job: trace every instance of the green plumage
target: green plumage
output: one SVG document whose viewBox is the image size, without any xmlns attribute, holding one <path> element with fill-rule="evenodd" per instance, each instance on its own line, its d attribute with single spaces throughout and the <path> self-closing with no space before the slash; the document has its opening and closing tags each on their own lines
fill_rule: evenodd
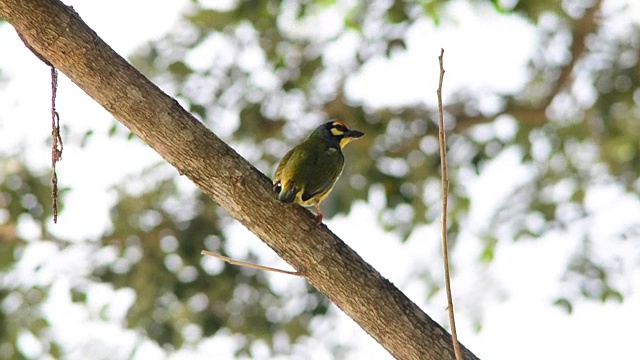
<svg viewBox="0 0 640 360">
<path fill-rule="evenodd" d="M 286 154 L 276 172 L 276 178 L 281 179 L 282 189 L 278 197 L 281 201 L 290 203 L 294 201 L 298 193 L 300 193 L 302 201 L 306 202 L 316 196 L 321 196 L 330 191 L 341 173 L 344 165 L 344 156 L 339 148 L 333 147 L 324 141 L 319 141 L 313 137 L 309 137 Z"/>
<path fill-rule="evenodd" d="M 329 194 L 342 172 L 344 164 L 344 157 L 341 149 L 350 141 L 365 134 L 361 132 L 349 129 L 342 123 L 335 121 L 323 124 L 316 129 L 302 142 L 285 154 L 276 170 L 274 180 L 275 187 L 278 192 L 278 200 L 287 203 L 296 203 L 306 206 L 315 206 L 318 213 L 318 222 L 322 221 L 322 214 L 318 204 Z"/>
</svg>

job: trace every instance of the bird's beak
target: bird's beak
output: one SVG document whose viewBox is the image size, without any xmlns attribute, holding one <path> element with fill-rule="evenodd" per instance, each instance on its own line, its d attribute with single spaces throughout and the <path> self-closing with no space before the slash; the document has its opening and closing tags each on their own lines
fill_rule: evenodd
<svg viewBox="0 0 640 360">
<path fill-rule="evenodd" d="M 358 138 L 362 137 L 365 133 L 357 130 L 349 130 L 349 131 L 345 133 L 345 137 L 352 138 Z"/>
<path fill-rule="evenodd" d="M 351 141 L 361 137 L 364 135 L 364 132 L 359 131 L 355 130 L 347 130 L 349 131 L 345 132 L 343 137 L 340 141 L 340 147 L 343 148 Z"/>
</svg>

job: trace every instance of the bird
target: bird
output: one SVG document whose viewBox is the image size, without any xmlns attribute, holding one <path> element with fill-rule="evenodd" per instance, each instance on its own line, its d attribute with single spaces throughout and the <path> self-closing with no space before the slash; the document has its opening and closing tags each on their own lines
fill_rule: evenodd
<svg viewBox="0 0 640 360">
<path fill-rule="evenodd" d="M 305 206 L 314 206 L 316 211 L 316 220 L 318 224 L 322 223 L 323 217 L 319 204 L 329 195 L 342 172 L 344 165 L 344 157 L 342 150 L 348 143 L 363 136 L 364 132 L 351 129 L 341 121 L 333 120 L 319 126 L 303 141 L 288 151 L 281 160 L 275 171 L 274 180 L 274 191 L 278 193 L 277 199 L 284 203 L 295 203 Z"/>
</svg>

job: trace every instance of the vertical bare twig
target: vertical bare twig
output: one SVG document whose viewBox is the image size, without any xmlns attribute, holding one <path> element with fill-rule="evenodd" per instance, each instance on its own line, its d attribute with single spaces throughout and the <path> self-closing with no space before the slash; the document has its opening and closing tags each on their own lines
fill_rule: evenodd
<svg viewBox="0 0 640 360">
<path fill-rule="evenodd" d="M 442 227 L 442 250 L 444 267 L 445 281 L 445 286 L 447 298 L 447 307 L 449 315 L 452 337 L 452 341 L 455 354 L 457 360 L 462 360 L 462 355 L 458 341 L 455 323 L 454 311 L 450 281 L 448 254 L 447 233 L 447 211 L 449 183 L 447 171 L 446 152 L 446 139 L 443 115 L 442 94 L 442 87 L 445 71 L 443 65 L 443 59 L 444 49 L 442 49 L 439 58 L 438 56 L 440 68 L 439 85 L 437 90 L 439 123 L 439 139 L 441 163 L 442 193 L 442 219 L 441 223 Z"/>
<path fill-rule="evenodd" d="M 57 223 L 58 207 L 57 201 L 58 199 L 58 191 L 56 166 L 57 162 L 61 160 L 63 145 L 62 139 L 60 134 L 59 115 L 56 109 L 56 100 L 58 81 L 58 75 L 57 70 L 48 60 L 32 47 L 24 36 L 20 32 L 16 32 L 18 36 L 27 48 L 39 59 L 51 68 L 51 109 L 52 131 L 52 150 L 51 154 L 52 158 L 52 197 L 53 219 L 54 223 Z"/>
<path fill-rule="evenodd" d="M 61 160 L 63 145 L 62 139 L 60 133 L 59 115 L 56 109 L 56 99 L 58 78 L 57 69 L 51 65 L 51 81 L 52 93 L 51 98 L 52 142 L 52 148 L 51 152 L 52 158 L 52 196 L 53 218 L 54 223 L 57 223 L 58 208 L 57 204 L 58 194 L 57 177 L 56 166 L 57 162 Z"/>
</svg>

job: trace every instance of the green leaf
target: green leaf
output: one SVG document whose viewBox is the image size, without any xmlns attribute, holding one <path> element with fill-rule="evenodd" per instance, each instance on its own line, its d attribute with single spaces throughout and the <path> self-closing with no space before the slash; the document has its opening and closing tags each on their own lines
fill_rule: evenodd
<svg viewBox="0 0 640 360">
<path fill-rule="evenodd" d="M 559 307 L 563 310 L 568 314 L 572 314 L 573 308 L 572 303 L 566 298 L 562 297 L 557 299 L 553 302 L 554 305 Z"/>
<path fill-rule="evenodd" d="M 405 1 L 401 0 L 395 0 L 392 5 L 387 11 L 385 15 L 386 18 L 390 23 L 395 24 L 401 23 L 406 21 L 409 19 L 405 8 Z"/>
<path fill-rule="evenodd" d="M 112 125 L 109 129 L 108 131 L 108 135 L 109 137 L 113 137 L 116 133 L 118 129 L 118 124 L 115 120 Z"/>
<path fill-rule="evenodd" d="M 189 111 L 194 114 L 195 114 L 202 119 L 206 119 L 207 117 L 207 109 L 206 107 L 199 104 L 190 103 L 189 106 Z"/>
<path fill-rule="evenodd" d="M 603 293 L 601 297 L 601 299 L 603 303 L 609 300 L 612 300 L 621 303 L 624 301 L 624 296 L 621 292 L 611 288 L 607 288 Z"/>
<path fill-rule="evenodd" d="M 231 24 L 235 23 L 239 20 L 234 17 L 232 12 L 223 12 L 210 9 L 200 9 L 189 15 L 185 16 L 185 19 L 195 26 L 203 30 L 210 30 L 221 31 Z"/>
<path fill-rule="evenodd" d="M 175 61 L 169 65 L 167 69 L 168 69 L 170 73 L 178 77 L 182 78 L 192 74 L 193 70 L 185 63 L 181 61 Z"/>
<path fill-rule="evenodd" d="M 82 148 L 86 147 L 87 144 L 90 139 L 94 133 L 94 131 L 93 130 L 89 130 L 87 131 L 86 131 L 81 140 L 80 145 Z"/>
</svg>

